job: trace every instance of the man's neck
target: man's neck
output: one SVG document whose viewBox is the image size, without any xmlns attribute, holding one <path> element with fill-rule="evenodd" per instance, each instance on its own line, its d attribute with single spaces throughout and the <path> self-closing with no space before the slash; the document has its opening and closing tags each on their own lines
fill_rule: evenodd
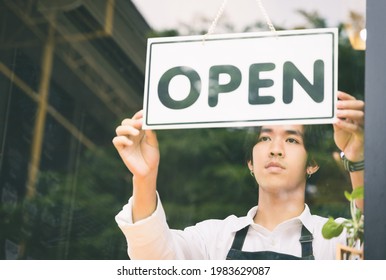
<svg viewBox="0 0 386 280">
<path fill-rule="evenodd" d="M 275 229 L 277 225 L 285 221 L 298 216 L 304 211 L 304 189 L 291 194 L 287 193 L 276 194 L 276 195 L 271 194 L 259 193 L 259 198 L 258 209 L 256 214 L 254 218 L 254 222 L 266 228 L 271 231 Z"/>
</svg>

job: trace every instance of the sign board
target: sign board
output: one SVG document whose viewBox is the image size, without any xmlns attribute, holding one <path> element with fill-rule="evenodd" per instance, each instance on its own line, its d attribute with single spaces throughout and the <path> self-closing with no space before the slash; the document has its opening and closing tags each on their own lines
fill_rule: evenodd
<svg viewBox="0 0 386 280">
<path fill-rule="evenodd" d="M 337 65 L 338 54 L 337 50 L 338 40 L 337 28 L 320 29 L 234 34 L 203 36 L 189 36 L 148 39 L 144 97 L 144 117 L 143 128 L 148 129 L 163 129 L 213 127 L 229 127 L 252 126 L 268 124 L 302 124 L 333 123 L 336 117 Z"/>
</svg>

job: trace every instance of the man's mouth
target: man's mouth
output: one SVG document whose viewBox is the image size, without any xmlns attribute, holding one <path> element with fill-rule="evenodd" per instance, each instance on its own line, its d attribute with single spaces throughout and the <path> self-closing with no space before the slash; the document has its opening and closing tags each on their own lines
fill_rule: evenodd
<svg viewBox="0 0 386 280">
<path fill-rule="evenodd" d="M 278 162 L 270 162 L 266 164 L 265 167 L 267 169 L 285 169 L 285 167 L 281 164 Z"/>
</svg>

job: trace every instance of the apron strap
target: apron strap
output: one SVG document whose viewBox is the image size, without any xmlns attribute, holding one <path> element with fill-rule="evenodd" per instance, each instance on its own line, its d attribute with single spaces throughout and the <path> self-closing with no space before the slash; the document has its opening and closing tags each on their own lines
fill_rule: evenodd
<svg viewBox="0 0 386 280">
<path fill-rule="evenodd" d="M 313 236 L 309 230 L 303 225 L 301 231 L 301 236 L 299 240 L 301 244 L 302 250 L 302 255 L 301 259 L 308 260 L 314 260 L 312 242 L 313 240 Z M 231 249 L 242 251 L 242 249 L 249 227 L 249 225 L 236 232 L 235 237 L 232 244 Z"/>
<path fill-rule="evenodd" d="M 302 228 L 301 232 L 301 236 L 299 240 L 301 244 L 302 250 L 302 259 L 309 260 L 314 260 L 312 243 L 313 239 L 313 236 L 309 230 L 303 225 Z"/>
<path fill-rule="evenodd" d="M 241 251 L 247 234 L 249 227 L 249 225 L 236 232 L 231 248 L 232 249 L 239 250 Z"/>
</svg>

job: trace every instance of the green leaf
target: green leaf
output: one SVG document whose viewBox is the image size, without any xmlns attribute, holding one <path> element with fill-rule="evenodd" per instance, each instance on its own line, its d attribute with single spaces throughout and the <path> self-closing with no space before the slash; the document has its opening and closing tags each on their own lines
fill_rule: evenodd
<svg viewBox="0 0 386 280">
<path fill-rule="evenodd" d="M 343 229 L 343 225 L 339 223 L 335 222 L 335 221 L 331 216 L 329 219 L 324 225 L 322 229 L 322 234 L 324 238 L 329 239 L 339 236 L 342 233 Z"/>
<path fill-rule="evenodd" d="M 349 192 L 345 191 L 344 194 L 346 198 L 348 201 L 352 201 L 352 199 L 353 199 L 351 194 Z"/>
<path fill-rule="evenodd" d="M 363 199 L 364 197 L 364 189 L 363 187 L 359 187 L 355 189 L 350 193 L 346 191 L 344 193 L 345 196 L 348 201 L 352 201 L 356 199 Z"/>
<path fill-rule="evenodd" d="M 351 198 L 354 199 L 363 199 L 364 197 L 364 187 L 359 187 L 355 189 L 354 189 L 351 194 Z"/>
</svg>

